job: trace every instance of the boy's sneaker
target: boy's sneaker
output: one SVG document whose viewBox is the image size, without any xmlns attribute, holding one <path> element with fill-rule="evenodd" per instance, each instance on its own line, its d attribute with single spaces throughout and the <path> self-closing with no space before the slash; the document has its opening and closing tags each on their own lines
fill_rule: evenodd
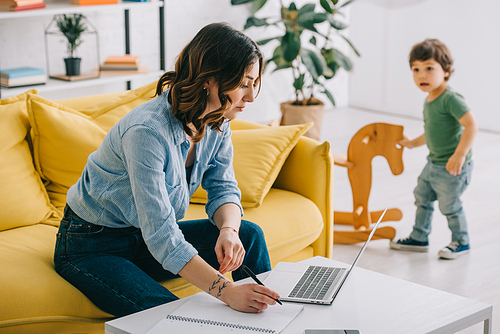
<svg viewBox="0 0 500 334">
<path fill-rule="evenodd" d="M 470 253 L 470 249 L 469 245 L 462 245 L 457 242 L 451 242 L 450 244 L 438 252 L 439 257 L 446 259 L 455 259 L 460 256 L 466 254 Z"/>
<path fill-rule="evenodd" d="M 408 237 L 408 238 L 396 240 L 391 240 L 390 243 L 390 247 L 393 249 L 405 251 L 424 252 L 428 252 L 429 244 L 426 240 L 426 242 L 421 242 Z"/>
</svg>

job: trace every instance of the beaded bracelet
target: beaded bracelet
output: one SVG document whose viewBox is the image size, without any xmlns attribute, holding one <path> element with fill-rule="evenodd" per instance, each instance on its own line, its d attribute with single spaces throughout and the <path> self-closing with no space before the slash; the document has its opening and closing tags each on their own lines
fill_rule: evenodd
<svg viewBox="0 0 500 334">
<path fill-rule="evenodd" d="M 230 226 L 224 226 L 226 227 L 221 227 L 220 230 L 225 229 L 223 228 L 228 228 L 232 230 L 237 234 L 238 234 L 238 230 L 237 230 L 234 228 Z"/>
</svg>

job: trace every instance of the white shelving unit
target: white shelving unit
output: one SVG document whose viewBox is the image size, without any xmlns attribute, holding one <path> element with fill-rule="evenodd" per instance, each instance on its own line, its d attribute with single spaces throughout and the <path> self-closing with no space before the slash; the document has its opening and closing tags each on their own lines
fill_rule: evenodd
<svg viewBox="0 0 500 334">
<path fill-rule="evenodd" d="M 155 71 L 152 72 L 141 74 L 116 75 L 114 76 L 108 75 L 93 79 L 70 82 L 56 79 L 48 79 L 47 83 L 43 85 L 37 85 L 14 88 L 1 88 L 1 97 L 2 99 L 18 95 L 30 89 L 37 89 L 39 93 L 59 91 L 76 89 L 84 87 L 91 87 L 97 85 L 102 85 L 115 83 L 126 82 L 139 78 L 150 78 L 152 81 L 158 79 L 165 71 Z"/>
<path fill-rule="evenodd" d="M 133 9 L 140 6 L 141 7 L 147 6 L 152 7 L 163 7 L 163 1 L 143 2 L 119 2 L 118 4 L 89 6 L 83 6 L 71 5 L 69 0 L 62 2 L 46 3 L 46 7 L 42 9 L 29 10 L 16 12 L 0 12 L 0 19 L 9 19 L 44 16 L 52 16 L 57 14 L 74 13 L 86 13 L 98 11 L 110 10 L 114 11 L 118 10 Z"/>
<path fill-rule="evenodd" d="M 130 81 L 139 78 L 145 78 L 153 80 L 157 79 L 164 73 L 165 67 L 164 61 L 165 57 L 164 30 L 164 1 L 142 2 L 119 2 L 118 4 L 89 6 L 78 6 L 69 4 L 69 0 L 65 0 L 65 2 L 46 3 L 46 7 L 42 9 L 14 12 L 0 12 L 0 20 L 46 16 L 52 16 L 58 14 L 99 12 L 108 11 L 124 11 L 125 15 L 125 53 L 130 53 L 128 11 L 137 8 L 151 7 L 159 9 L 160 33 L 160 71 L 155 71 L 142 74 L 110 75 L 102 75 L 98 78 L 71 82 L 54 79 L 49 79 L 45 85 L 38 85 L 15 88 L 0 88 L 0 98 L 6 98 L 15 96 L 29 89 L 37 89 L 40 93 L 75 89 L 121 82 L 127 83 L 128 89 L 130 89 Z"/>
</svg>

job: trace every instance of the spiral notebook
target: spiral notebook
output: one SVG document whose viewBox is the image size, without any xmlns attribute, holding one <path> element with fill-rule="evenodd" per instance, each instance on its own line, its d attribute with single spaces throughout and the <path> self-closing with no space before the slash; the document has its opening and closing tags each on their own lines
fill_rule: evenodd
<svg viewBox="0 0 500 334">
<path fill-rule="evenodd" d="M 246 313 L 233 310 L 229 306 L 217 299 L 203 292 L 193 296 L 185 303 L 172 313 L 168 315 L 152 328 L 147 334 L 184 333 L 215 333 L 219 334 L 230 333 L 234 334 L 239 333 L 279 333 L 303 310 L 303 306 L 296 304 L 272 305 L 260 313 Z"/>
</svg>

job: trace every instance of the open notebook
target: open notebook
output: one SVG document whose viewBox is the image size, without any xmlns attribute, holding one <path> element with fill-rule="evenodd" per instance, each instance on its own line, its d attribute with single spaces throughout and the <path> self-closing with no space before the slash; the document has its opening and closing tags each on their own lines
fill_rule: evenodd
<svg viewBox="0 0 500 334">
<path fill-rule="evenodd" d="M 268 308 L 260 313 L 245 313 L 236 311 L 232 309 L 227 305 L 219 300 L 203 292 L 193 296 L 176 310 L 172 314 L 168 315 L 150 330 L 146 334 L 183 333 L 215 333 L 219 334 L 228 333 L 279 333 L 303 310 L 303 306 L 295 304 L 289 304 L 269 306 Z"/>
</svg>

